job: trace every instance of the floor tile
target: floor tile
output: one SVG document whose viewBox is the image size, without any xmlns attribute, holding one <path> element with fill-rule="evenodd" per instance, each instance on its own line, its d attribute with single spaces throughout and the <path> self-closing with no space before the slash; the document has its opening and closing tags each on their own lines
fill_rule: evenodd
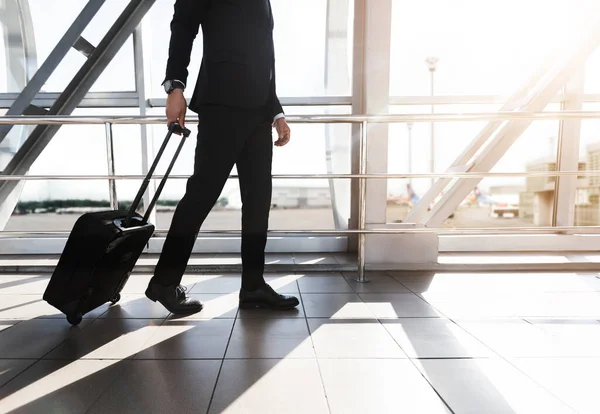
<svg viewBox="0 0 600 414">
<path fill-rule="evenodd" d="M 309 273 L 307 274 L 299 274 L 298 285 L 301 293 L 354 293 L 351 287 L 340 273 Z"/>
<path fill-rule="evenodd" d="M 371 311 L 356 293 L 334 293 L 332 294 L 302 294 L 302 299 L 307 317 L 312 318 L 351 319 L 349 318 L 364 319 L 375 319 L 375 315 Z"/>
<path fill-rule="evenodd" d="M 558 338 L 551 335 L 539 328 L 530 324 L 523 320 L 515 319 L 489 319 L 487 320 L 455 320 L 456 323 L 497 353 L 505 357 L 536 357 L 571 356 L 572 350 L 562 341 Z"/>
<path fill-rule="evenodd" d="M 509 361 L 535 381 L 579 413 L 595 413 L 599 411 L 600 401 L 598 394 L 598 374 L 600 370 L 600 358 L 558 358 L 544 359 L 537 358 L 533 359 L 518 359 Z"/>
<path fill-rule="evenodd" d="M 8 320 L 0 320 L 0 332 L 2 332 L 4 330 L 14 326 L 20 322 L 22 322 L 20 320 L 10 319 Z"/>
<path fill-rule="evenodd" d="M 290 414 L 324 414 L 329 412 L 316 360 L 312 359 L 287 359 L 283 360 L 263 359 L 251 360 L 226 360 L 223 365 L 209 413 L 240 414 L 254 413 L 275 414 L 283 413 Z"/>
<path fill-rule="evenodd" d="M 0 295 L 4 295 L 33 294 L 42 295 L 45 291 L 50 279 L 50 275 L 23 275 L 19 276 L 4 276 L 0 277 Z"/>
<path fill-rule="evenodd" d="M 415 293 L 427 292 L 439 275 L 434 272 L 424 271 L 390 271 L 392 272 L 387 272 L 387 274 Z"/>
<path fill-rule="evenodd" d="M 122 413 L 206 413 L 217 376 L 221 361 L 211 360 L 146 360 L 144 361 L 127 361 L 123 363 L 124 367 L 116 379 L 102 395 L 89 411 L 89 414 Z"/>
<path fill-rule="evenodd" d="M 425 300 L 441 313 L 447 317 L 452 319 L 487 318 L 501 318 L 518 317 L 528 315 L 545 315 L 543 309 L 547 306 L 543 303 L 545 299 L 529 297 L 519 294 L 499 294 L 487 293 L 484 295 L 475 295 L 465 292 L 455 294 L 453 298 L 444 298 L 440 299 L 433 297 L 428 293 L 421 294 Z"/>
<path fill-rule="evenodd" d="M 241 285 L 241 275 L 209 275 L 205 276 L 193 276 L 194 286 L 189 292 L 190 293 L 202 294 L 213 293 L 239 293 Z M 187 279 L 184 277 L 183 282 Z"/>
<path fill-rule="evenodd" d="M 301 302 L 296 308 L 287 310 L 256 309 L 240 309 L 238 313 L 238 318 L 244 319 L 249 318 L 305 318 L 305 313 L 304 308 Z"/>
<path fill-rule="evenodd" d="M 544 309 L 545 313 L 539 313 L 538 316 L 567 317 L 577 317 L 600 318 L 600 292 L 549 292 L 544 294 L 543 293 L 544 301 L 547 305 Z"/>
<path fill-rule="evenodd" d="M 21 319 L 44 318 L 64 318 L 65 316 L 58 310 L 44 301 L 41 295 L 35 295 L 4 295 L 0 296 L 0 319 Z"/>
<path fill-rule="evenodd" d="M 281 253 L 283 254 L 275 253 L 267 253 L 265 256 L 265 265 L 294 265 L 294 258 L 292 254 L 288 253 Z"/>
<path fill-rule="evenodd" d="M 370 320 L 340 320 L 308 319 L 309 326 L 315 349 L 316 354 L 318 358 L 406 358 L 406 355 L 392 337 L 378 321 Z"/>
<path fill-rule="evenodd" d="M 265 273 L 264 276 L 266 282 L 275 290 L 279 293 L 284 294 L 297 294 L 299 291 L 297 281 L 301 276 L 295 274 L 289 273 Z"/>
<path fill-rule="evenodd" d="M 134 274 L 130 276 L 121 293 L 121 295 L 130 295 L 132 294 L 143 295 L 148 287 L 152 275 Z"/>
<path fill-rule="evenodd" d="M 343 359 L 339 360 L 321 359 L 319 363 L 328 400 L 332 414 L 397 413 L 433 414 L 450 412 L 428 383 L 423 378 L 417 369 L 407 360 L 372 359 L 368 360 L 355 359 L 349 360 Z"/>
<path fill-rule="evenodd" d="M 460 291 L 473 294 L 489 292 L 500 293 L 508 293 L 516 291 L 532 293 L 555 292 L 592 292 L 600 290 L 600 280 L 591 275 L 582 275 L 564 272 L 559 273 L 545 272 L 501 272 L 483 273 L 446 273 L 436 274 L 426 290 L 430 293 L 435 293 L 451 295 Z M 407 286 L 422 288 L 426 285 L 413 285 L 416 280 L 405 281 Z M 402 275 L 398 278 L 402 281 Z"/>
<path fill-rule="evenodd" d="M 216 254 L 212 253 L 195 253 L 190 256 L 188 263 L 190 265 L 201 265 L 205 264 L 210 260 L 215 257 L 216 257 Z"/>
<path fill-rule="evenodd" d="M 60 311 L 45 301 L 41 295 L 0 295 L 0 319 L 31 319 L 35 318 L 46 319 L 66 319 L 65 315 Z M 98 317 L 108 310 L 110 302 L 97 308 L 84 316 L 85 319 L 93 319 Z"/>
<path fill-rule="evenodd" d="M 185 320 L 181 321 L 175 320 L 169 320 L 159 327 L 140 352 L 136 355 L 134 359 L 223 359 L 234 321 L 233 319 L 214 319 L 212 320 Z"/>
<path fill-rule="evenodd" d="M 199 312 L 194 314 L 183 316 L 175 315 L 171 314 L 169 317 L 170 320 L 193 320 L 204 319 L 227 318 L 235 318 L 237 314 L 239 301 L 237 293 L 231 293 L 229 294 L 189 294 L 190 299 L 194 299 L 200 301 L 203 305 L 203 309 Z"/>
<path fill-rule="evenodd" d="M 240 254 L 235 254 L 221 253 L 215 255 L 211 258 L 207 258 L 202 260 L 202 264 L 207 265 L 241 265 L 242 263 L 241 259 Z"/>
<path fill-rule="evenodd" d="M 567 318 L 543 319 L 527 318 L 528 322 L 541 329 L 561 341 L 565 347 L 568 347 L 570 356 L 593 357 L 600 357 L 600 321 L 592 319 Z"/>
<path fill-rule="evenodd" d="M 237 319 L 227 351 L 226 358 L 314 358 L 315 356 L 306 320 L 302 319 Z"/>
<path fill-rule="evenodd" d="M 368 293 L 359 295 L 371 311 L 375 314 L 377 318 L 419 317 L 437 317 L 441 314 L 436 311 L 433 307 L 413 293 L 402 293 L 372 294 Z"/>
<path fill-rule="evenodd" d="M 90 321 L 84 319 L 79 326 L 73 327 L 65 319 L 33 319 L 22 321 L 10 328 L 0 332 L 0 355 L 4 358 L 40 358 L 59 345 L 68 338 L 82 331 Z"/>
<path fill-rule="evenodd" d="M 43 360 L 36 363 L 5 386 L 0 389 L 1 412 L 15 414 L 50 413 L 85 413 L 115 378 L 122 368 L 120 361 L 113 361 L 90 360 L 86 361 L 57 361 Z"/>
<path fill-rule="evenodd" d="M 300 265 L 337 265 L 338 261 L 331 254 L 327 253 L 293 253 L 294 263 Z"/>
<path fill-rule="evenodd" d="M 367 278 L 368 282 L 364 283 L 357 281 L 357 273 L 345 273 L 342 274 L 356 293 L 408 293 L 409 291 L 407 288 L 395 279 L 382 272 L 373 272 L 367 273 Z"/>
<path fill-rule="evenodd" d="M 571 409 L 504 360 L 496 359 L 433 359 L 429 360 L 418 360 L 417 365 L 437 391 L 455 413 L 554 413 L 575 413 Z"/>
<path fill-rule="evenodd" d="M 383 325 L 410 358 L 456 358 L 479 357 L 491 357 L 496 355 L 490 349 L 450 320 L 443 318 L 404 318 L 400 319 L 382 320 Z"/>
<path fill-rule="evenodd" d="M 150 339 L 157 332 L 162 320 L 140 319 L 97 319 L 66 341 L 45 357 L 47 359 L 124 359 L 133 357 Z"/>
<path fill-rule="evenodd" d="M 37 361 L 36 359 L 0 359 L 0 388 L 3 386 Z M 1 409 L 1 403 L 0 406 Z"/>
<path fill-rule="evenodd" d="M 123 295 L 121 299 L 118 303 L 111 307 L 104 313 L 99 318 L 128 318 L 151 319 L 165 319 L 170 313 L 165 307 L 158 302 L 153 302 L 144 295 Z"/>
<path fill-rule="evenodd" d="M 356 254 L 342 253 L 332 253 L 333 258 L 339 263 L 337 264 L 346 265 L 356 265 L 357 263 L 357 258 Z"/>
</svg>

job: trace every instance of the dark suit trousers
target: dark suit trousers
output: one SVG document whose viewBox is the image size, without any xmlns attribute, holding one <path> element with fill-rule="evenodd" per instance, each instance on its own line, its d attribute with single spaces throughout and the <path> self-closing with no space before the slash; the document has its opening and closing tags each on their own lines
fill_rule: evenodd
<svg viewBox="0 0 600 414">
<path fill-rule="evenodd" d="M 264 282 L 263 276 L 268 224 L 272 190 L 271 172 L 273 148 L 271 127 L 272 119 L 266 109 L 242 109 L 219 106 L 203 106 L 198 110 L 199 120 L 194 172 L 187 182 L 186 192 L 176 209 L 163 249 L 154 274 L 153 281 L 165 286 L 180 284 L 200 228 L 219 197 L 234 165 L 237 167 L 242 203 L 242 287 L 251 290 L 261 286 Z"/>
</svg>

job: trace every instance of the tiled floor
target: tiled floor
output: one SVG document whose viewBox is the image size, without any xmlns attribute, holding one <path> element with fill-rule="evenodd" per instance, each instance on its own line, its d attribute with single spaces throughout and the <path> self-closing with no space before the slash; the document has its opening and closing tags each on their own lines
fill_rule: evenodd
<svg viewBox="0 0 600 414">
<path fill-rule="evenodd" d="M 147 300 L 143 294 L 150 276 L 134 275 L 127 284 L 120 304 L 102 307 L 87 316 L 78 327 L 71 327 L 60 313 L 41 299 L 49 275 L 0 275 L 0 413 L 300 413 L 304 414 L 323 413 L 600 413 L 600 280 L 595 273 L 437 273 L 370 273 L 368 285 L 355 282 L 352 274 L 268 274 L 268 281 L 281 292 L 300 295 L 301 307 L 291 312 L 237 311 L 238 275 L 190 275 L 183 278 L 190 294 L 206 303 L 203 312 L 184 318 L 172 318 L 161 306 Z"/>
</svg>

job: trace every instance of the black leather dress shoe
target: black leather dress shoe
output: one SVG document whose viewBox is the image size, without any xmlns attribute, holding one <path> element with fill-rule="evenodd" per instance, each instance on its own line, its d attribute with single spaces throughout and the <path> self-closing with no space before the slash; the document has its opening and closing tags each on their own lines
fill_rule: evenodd
<svg viewBox="0 0 600 414">
<path fill-rule="evenodd" d="M 150 300 L 161 303 L 164 307 L 172 313 L 177 315 L 197 313 L 202 310 L 203 306 L 199 301 L 189 299 L 186 294 L 186 288 L 180 285 L 176 286 L 162 286 L 154 283 L 149 285 L 146 291 L 146 295 Z"/>
<path fill-rule="evenodd" d="M 256 290 L 252 291 L 241 289 L 239 295 L 239 305 L 240 309 L 248 309 L 265 308 L 279 310 L 289 310 L 294 308 L 299 305 L 299 301 L 296 297 L 283 295 L 277 293 L 267 284 L 266 284 Z"/>
</svg>

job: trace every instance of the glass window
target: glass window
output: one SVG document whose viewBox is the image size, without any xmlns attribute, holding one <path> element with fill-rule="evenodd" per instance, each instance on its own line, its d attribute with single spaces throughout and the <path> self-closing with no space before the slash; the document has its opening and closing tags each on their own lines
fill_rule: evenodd
<svg viewBox="0 0 600 414">
<path fill-rule="evenodd" d="M 573 38 L 582 34 L 584 30 L 590 30 L 595 19 L 600 13 L 600 2 L 593 0 L 516 0 L 494 1 L 466 0 L 425 0 L 415 1 L 393 0 L 391 59 L 391 95 L 430 95 L 430 74 L 425 60 L 429 55 L 439 59 L 435 75 L 435 93 L 439 95 L 507 95 L 516 90 L 538 66 L 546 62 L 549 55 L 563 47 L 572 45 Z"/>
<path fill-rule="evenodd" d="M 7 39 L 4 33 L 5 32 L 4 27 L 2 23 L 0 23 L 0 28 L 3 28 L 0 31 L 0 93 L 4 93 L 9 92 L 8 86 L 9 78 L 7 62 L 7 54 L 8 50 L 6 46 Z"/>
<path fill-rule="evenodd" d="M 21 17 L 22 30 L 12 41 L 13 46 L 21 42 L 27 30 L 31 31 L 33 42 L 29 43 L 30 51 L 27 59 L 23 61 L 23 55 L 18 58 L 35 71 L 43 64 L 67 30 L 71 26 L 86 4 L 83 0 L 71 0 L 68 5 L 61 1 L 55 0 L 29 0 L 30 16 L 25 13 Z M 92 87 L 90 91 L 135 91 L 134 61 L 131 37 L 120 50 Z M 126 6 L 128 2 L 118 1 L 108 1 L 102 7 L 83 32 L 82 36 L 93 45 L 97 46 Z M 74 49 L 70 49 L 43 87 L 41 92 L 62 92 L 73 78 L 87 58 Z M 16 92 L 13 87 L 9 88 L 8 82 L 11 78 L 3 79 L 6 66 L 6 46 L 3 41 L 0 65 L 0 92 Z"/>
<path fill-rule="evenodd" d="M 545 198 L 553 189 L 553 179 L 548 177 L 538 178 L 512 177 L 484 178 L 443 225 L 443 227 L 490 227 L 548 225 L 548 207 L 552 212 L 552 206 L 547 204 L 554 198 Z M 555 168 L 559 121 L 534 121 L 501 158 L 491 172 L 507 172 L 546 171 Z M 431 158 L 431 128 L 429 123 L 415 123 L 410 131 L 406 123 L 390 125 L 388 168 L 389 173 L 429 173 Z M 488 122 L 437 122 L 434 131 L 435 172 L 445 172 Z M 410 210 L 431 187 L 432 179 L 420 178 L 414 179 L 389 180 L 388 185 L 388 199 L 387 222 L 401 222 Z M 440 113 L 470 112 L 492 112 L 498 110 L 497 105 L 479 105 L 475 108 L 461 105 L 459 109 L 454 106 L 439 106 Z M 559 110 L 559 104 L 551 104 L 545 110 L 554 111 Z M 395 107 L 395 112 L 407 113 L 407 107 Z M 409 159 L 409 136 L 412 142 L 412 151 Z"/>
<path fill-rule="evenodd" d="M 22 231 L 59 231 L 71 230 L 76 220 L 86 209 L 95 208 L 109 209 L 109 189 L 107 180 L 30 180 L 25 183 L 19 203 L 5 230 Z M 29 175 L 108 175 L 105 129 L 104 125 L 63 125 L 32 166 Z M 139 159 L 139 126 L 115 126 L 115 156 L 128 158 Z M 130 116 L 140 112 L 135 109 L 127 109 L 109 108 L 107 109 L 77 109 L 72 115 L 94 116 L 103 115 Z"/>
<path fill-rule="evenodd" d="M 332 229 L 338 227 L 347 228 L 350 206 L 350 181 L 346 179 L 333 180 L 319 179 L 274 179 L 271 218 L 270 225 L 272 229 Z M 273 174 L 299 174 L 350 173 L 350 126 L 341 124 L 332 129 L 322 124 L 291 124 L 292 134 L 292 141 L 285 148 L 275 148 L 273 163 Z M 202 229 L 219 229 L 240 230 L 241 218 L 239 188 L 237 179 L 231 179 L 227 183 L 221 195 L 221 204 L 211 212 Z M 157 229 L 168 229 L 172 216 L 173 207 L 181 198 L 185 192 L 186 179 L 173 179 L 168 181 L 160 198 L 162 205 L 157 212 Z M 187 125 L 193 133 L 185 146 L 173 170 L 174 175 L 189 176 L 193 170 L 194 153 L 197 127 L 190 121 Z M 285 110 L 294 114 L 320 114 L 329 113 L 346 114 L 350 113 L 350 107 L 292 107 Z M 131 200 L 140 184 L 137 180 L 119 184 L 119 197 Z M 157 151 L 165 135 L 165 126 L 153 124 L 150 128 L 154 150 Z M 157 169 L 158 175 L 163 173 L 176 148 L 176 143 L 170 143 Z M 328 149 L 337 152 L 328 166 L 327 159 Z M 150 111 L 155 115 L 162 115 L 164 109 L 157 108 Z M 124 156 L 117 161 L 118 165 L 124 162 L 129 164 L 129 159 Z M 235 166 L 231 174 L 237 174 Z M 133 170 L 133 166 L 126 169 Z"/>
<path fill-rule="evenodd" d="M 300 2 L 291 2 L 287 0 L 271 0 L 275 23 L 274 34 L 278 95 L 283 96 L 303 97 L 308 96 L 351 95 L 352 31 L 352 20 L 353 0 L 338 3 L 333 11 L 336 21 L 335 32 L 332 27 L 329 47 L 327 43 L 327 2 L 322 0 L 307 0 Z M 148 97 L 164 97 L 164 92 L 161 86 L 164 76 L 170 36 L 169 26 L 173 10 L 173 0 L 158 0 L 145 18 L 144 38 L 149 54 Z M 200 66 L 202 54 L 202 36 L 201 31 L 195 41 L 190 64 L 188 82 L 190 86 L 194 85 Z M 329 62 L 329 80 L 326 87 L 326 53 L 335 58 Z"/>
<path fill-rule="evenodd" d="M 600 225 L 600 177 L 596 175 L 592 176 L 579 177 L 577 183 L 575 201 L 575 215 L 574 224 L 578 226 L 596 226 Z M 579 161 L 582 169 L 596 171 L 600 170 L 600 141 L 599 137 L 600 125 L 600 120 L 582 120 L 579 153 L 580 158 Z M 583 110 L 590 111 L 600 111 L 600 104 L 596 103 L 584 104 Z"/>
</svg>

